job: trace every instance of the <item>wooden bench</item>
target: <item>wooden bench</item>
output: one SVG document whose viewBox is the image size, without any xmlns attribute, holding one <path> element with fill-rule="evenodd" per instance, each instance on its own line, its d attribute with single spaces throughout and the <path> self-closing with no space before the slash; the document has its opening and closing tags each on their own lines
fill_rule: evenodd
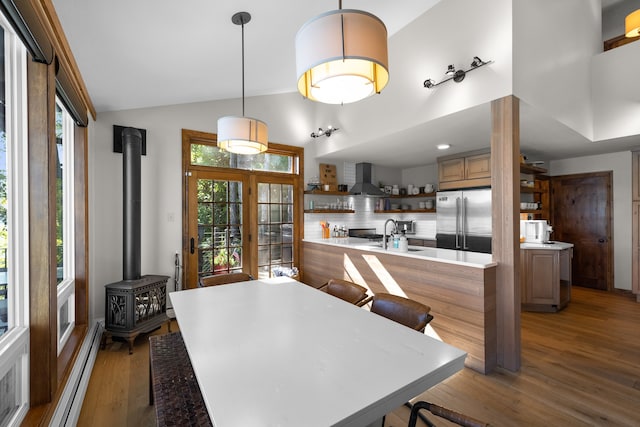
<svg viewBox="0 0 640 427">
<path fill-rule="evenodd" d="M 180 331 L 168 334 L 149 337 L 150 371 L 150 404 L 155 404 L 155 409 L 158 426 L 213 426 L 209 416 Z"/>
</svg>

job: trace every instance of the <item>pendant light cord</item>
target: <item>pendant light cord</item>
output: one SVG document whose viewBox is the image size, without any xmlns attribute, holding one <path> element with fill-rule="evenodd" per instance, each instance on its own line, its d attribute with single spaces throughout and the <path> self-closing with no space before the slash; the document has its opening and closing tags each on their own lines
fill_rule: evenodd
<svg viewBox="0 0 640 427">
<path fill-rule="evenodd" d="M 245 77 L 244 79 L 245 71 L 244 50 L 244 20 L 242 17 L 241 23 L 242 21 L 242 26 L 241 24 L 242 30 L 242 115 L 244 118 L 245 114 Z"/>
</svg>

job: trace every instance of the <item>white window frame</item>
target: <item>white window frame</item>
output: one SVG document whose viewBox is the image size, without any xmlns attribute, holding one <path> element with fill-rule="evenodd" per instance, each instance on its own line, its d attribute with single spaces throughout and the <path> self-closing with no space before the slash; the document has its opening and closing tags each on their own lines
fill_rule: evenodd
<svg viewBox="0 0 640 427">
<path fill-rule="evenodd" d="M 57 285 L 57 336 L 58 340 L 57 353 L 59 355 L 70 337 L 75 325 L 75 268 L 74 197 L 74 139 L 75 123 L 62 102 L 56 97 L 56 103 L 62 111 L 62 122 L 63 166 L 62 170 L 63 180 L 63 198 L 62 202 L 63 208 L 63 280 Z M 67 316 L 69 323 L 65 329 L 61 330 L 62 323 L 61 310 L 67 303 Z"/>
<path fill-rule="evenodd" d="M 29 251 L 28 216 L 29 212 L 28 199 L 28 147 L 27 90 L 27 57 L 26 50 L 6 19 L 0 13 L 0 23 L 5 33 L 5 55 L 6 122 L 7 151 L 6 156 L 8 168 L 7 179 L 7 197 L 9 201 L 7 212 L 7 222 L 10 243 L 7 252 L 8 294 L 8 317 L 9 329 L 0 338 L 0 379 L 12 368 L 16 367 L 18 384 L 16 400 L 19 406 L 13 416 L 8 421 L 9 426 L 20 425 L 29 408 L 29 311 L 28 288 L 29 280 L 28 269 Z"/>
</svg>

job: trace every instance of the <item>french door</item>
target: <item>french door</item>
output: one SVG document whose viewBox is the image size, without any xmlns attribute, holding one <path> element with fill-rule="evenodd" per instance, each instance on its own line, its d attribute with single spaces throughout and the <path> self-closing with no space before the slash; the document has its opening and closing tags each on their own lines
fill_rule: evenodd
<svg viewBox="0 0 640 427">
<path fill-rule="evenodd" d="M 249 217 L 249 183 L 247 177 L 240 173 L 216 173 L 193 170 L 187 178 L 187 206 L 188 230 L 187 251 L 184 256 L 186 287 L 196 287 L 200 276 L 243 271 L 250 272 L 245 259 L 249 251 L 248 232 L 245 225 L 245 219 Z"/>
<path fill-rule="evenodd" d="M 292 268 L 296 262 L 294 239 L 298 232 L 295 225 L 294 204 L 295 186 L 292 178 L 264 175 L 253 172 L 224 172 L 194 171 L 189 173 L 186 184 L 187 204 L 187 247 L 184 255 L 185 277 L 183 288 L 196 288 L 199 277 L 243 271 L 257 278 L 266 278 L 272 275 L 274 268 L 281 267 Z"/>
</svg>

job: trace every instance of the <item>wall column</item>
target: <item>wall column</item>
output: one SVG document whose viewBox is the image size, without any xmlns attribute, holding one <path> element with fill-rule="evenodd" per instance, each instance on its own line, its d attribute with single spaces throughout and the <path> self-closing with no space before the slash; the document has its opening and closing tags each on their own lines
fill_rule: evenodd
<svg viewBox="0 0 640 427">
<path fill-rule="evenodd" d="M 498 265 L 496 273 L 497 352 L 497 365 L 512 371 L 519 371 L 521 363 L 521 337 L 520 324 L 521 302 L 520 277 L 519 218 L 520 145 L 519 124 L 519 99 L 511 95 L 491 102 L 492 127 L 491 144 L 492 225 L 493 235 L 492 241 L 493 259 Z"/>
</svg>

